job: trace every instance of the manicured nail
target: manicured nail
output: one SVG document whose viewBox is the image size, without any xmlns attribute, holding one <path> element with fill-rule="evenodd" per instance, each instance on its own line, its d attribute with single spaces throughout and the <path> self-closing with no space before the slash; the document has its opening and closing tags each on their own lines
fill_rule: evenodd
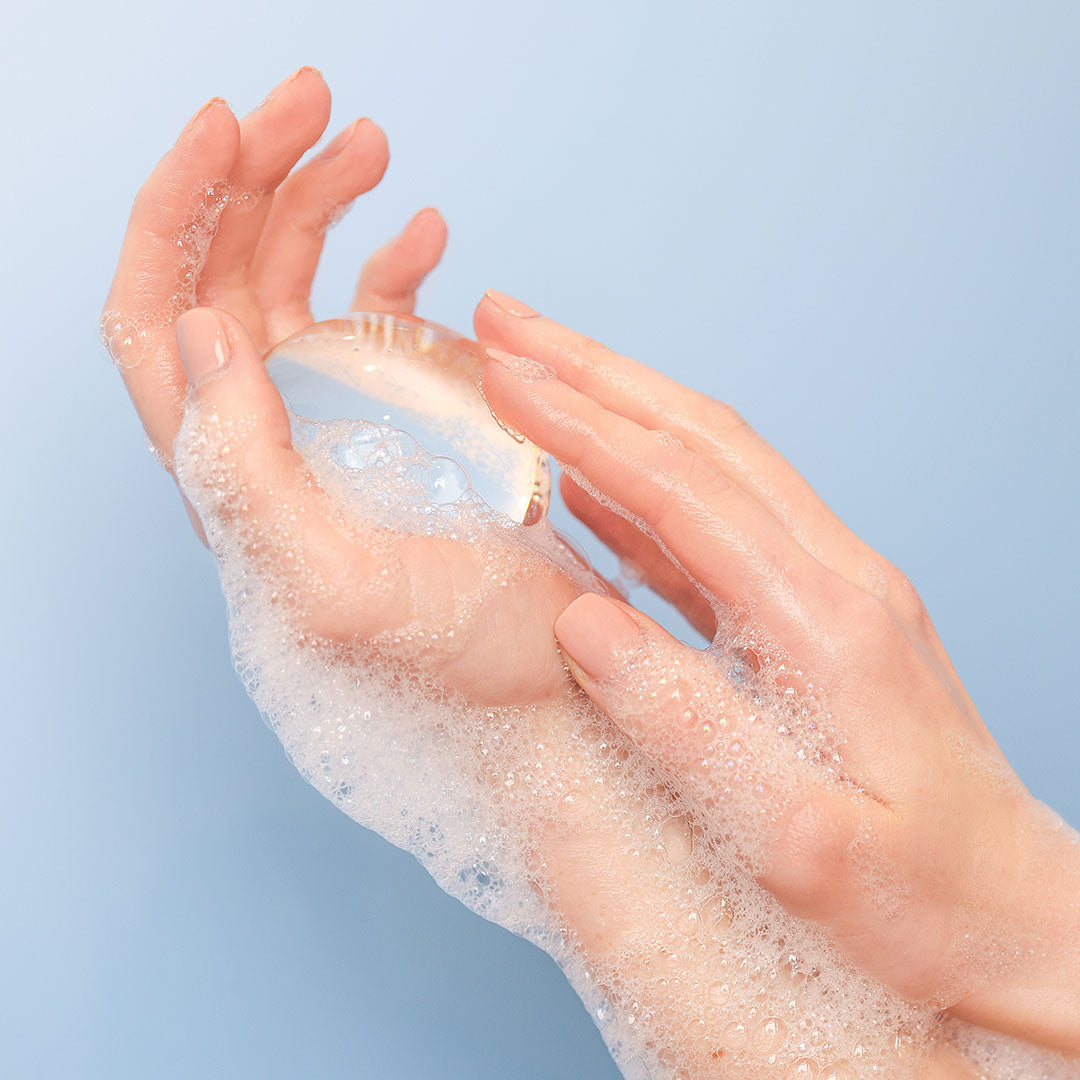
<svg viewBox="0 0 1080 1080">
<path fill-rule="evenodd" d="M 514 317 L 523 318 L 537 317 L 540 313 L 522 302 L 496 290 L 488 289 L 484 295 L 501 310 Z"/>
<path fill-rule="evenodd" d="M 290 75 L 269 92 L 259 106 L 260 109 L 273 101 L 291 84 L 303 75 L 312 73 L 321 77 L 321 73 L 315 68 L 311 66 L 303 66 Z"/>
<path fill-rule="evenodd" d="M 197 308 L 183 314 L 177 322 L 176 333 L 182 362 L 190 388 L 195 389 L 211 378 L 218 376 L 225 370 L 231 358 L 231 352 L 223 324 L 217 312 L 207 308 Z"/>
<path fill-rule="evenodd" d="M 217 107 L 223 105 L 227 107 L 227 102 L 222 97 L 214 97 L 204 104 L 190 119 L 183 130 L 181 137 L 189 133 L 192 129 L 196 127 L 200 121 L 208 112 Z"/>
<path fill-rule="evenodd" d="M 419 223 L 429 221 L 442 221 L 442 216 L 438 209 L 432 206 L 427 206 L 416 212 L 406 227 L 407 228 L 414 226 Z"/>
<path fill-rule="evenodd" d="M 346 147 L 353 137 L 362 119 L 358 119 L 343 130 L 319 153 L 318 157 L 323 160 L 329 160 L 338 156 Z"/>
<path fill-rule="evenodd" d="M 499 349 L 489 348 L 486 352 L 487 357 L 497 364 L 511 376 L 521 381 L 528 382 L 541 381 L 556 378 L 556 373 L 554 369 L 530 358 L 510 353 Z"/>
<path fill-rule="evenodd" d="M 642 640 L 642 631 L 617 600 L 594 593 L 588 593 L 579 597 L 564 610 L 554 624 L 554 633 L 567 657 L 590 678 L 598 682 L 610 678 L 617 673 L 623 653 L 639 646 Z"/>
</svg>

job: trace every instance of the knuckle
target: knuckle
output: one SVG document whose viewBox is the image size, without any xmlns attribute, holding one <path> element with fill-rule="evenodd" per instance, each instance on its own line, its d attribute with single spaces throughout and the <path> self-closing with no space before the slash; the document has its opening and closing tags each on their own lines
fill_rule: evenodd
<svg viewBox="0 0 1080 1080">
<path fill-rule="evenodd" d="M 900 610 L 905 614 L 907 618 L 923 631 L 931 630 L 930 617 L 925 604 L 911 580 L 902 572 L 891 564 L 887 564 L 886 573 L 889 589 L 889 595 Z"/>
<path fill-rule="evenodd" d="M 912 680 L 918 679 L 923 666 L 921 655 L 913 641 L 907 622 L 899 618 L 892 604 L 853 587 L 850 592 L 862 594 L 848 599 L 841 615 L 848 650 L 857 661 L 857 667 L 865 686 L 901 688 L 910 685 Z"/>
<path fill-rule="evenodd" d="M 838 884 L 846 877 L 853 834 L 847 816 L 837 804 L 835 795 L 819 790 L 808 793 L 793 807 L 774 849 L 770 865 L 762 881 L 793 913 L 806 917 L 816 917 L 829 910 L 836 897 Z"/>
<path fill-rule="evenodd" d="M 612 355 L 611 350 L 599 340 L 589 337 L 583 337 L 580 341 L 577 348 L 579 359 L 583 360 L 588 367 L 606 366 Z"/>
<path fill-rule="evenodd" d="M 877 668 L 888 662 L 906 638 L 887 602 L 844 578 L 837 575 L 829 575 L 830 585 L 820 594 L 828 607 L 829 624 L 838 632 L 836 647 L 842 652 L 854 652 L 859 656 L 861 664 Z"/>
<path fill-rule="evenodd" d="M 910 581 L 896 565 L 886 559 L 877 557 L 876 563 L 884 579 L 887 589 L 887 594 L 891 597 L 917 595 Z"/>
<path fill-rule="evenodd" d="M 701 413 L 700 418 L 727 440 L 731 441 L 753 433 L 749 424 L 733 406 L 726 402 L 706 396 L 701 396 L 699 404 L 695 406 Z"/>
<path fill-rule="evenodd" d="M 658 493 L 650 519 L 659 530 L 674 517 L 695 516 L 715 506 L 716 501 L 730 488 L 730 484 L 719 470 L 701 456 L 667 437 L 661 432 L 655 432 L 650 434 L 658 449 L 663 451 L 663 458 L 654 475 Z"/>
<path fill-rule="evenodd" d="M 664 485 L 672 490 L 688 496 L 709 494 L 727 489 L 730 485 L 722 473 L 703 456 L 688 448 L 670 433 L 662 431 L 651 431 L 649 436 L 655 450 L 652 457 L 659 462 L 658 474 Z"/>
<path fill-rule="evenodd" d="M 932 628 L 926 607 L 910 579 L 895 565 L 875 554 L 865 566 L 860 584 L 898 617 L 924 634 Z"/>
</svg>

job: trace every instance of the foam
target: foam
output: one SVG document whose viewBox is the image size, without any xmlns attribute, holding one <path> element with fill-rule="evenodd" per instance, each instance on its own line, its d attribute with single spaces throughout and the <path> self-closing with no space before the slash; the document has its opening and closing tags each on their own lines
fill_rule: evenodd
<svg viewBox="0 0 1080 1080">
<path fill-rule="evenodd" d="M 1074 1080 L 1080 1072 L 1080 1066 L 1076 1059 L 986 1031 L 972 1025 L 950 1020 L 943 1023 L 940 1034 L 943 1041 L 954 1048 L 973 1068 L 977 1075 L 1001 1080 Z"/>
<path fill-rule="evenodd" d="M 768 674 L 780 666 L 774 645 L 735 626 L 718 603 L 721 630 L 710 651 L 717 677 L 692 689 L 688 717 L 730 775 L 724 799 L 716 800 L 710 772 L 676 790 L 667 775 L 565 679 L 553 695 L 525 706 L 487 703 L 447 685 L 446 667 L 507 590 L 540 597 L 566 580 L 571 593 L 604 587 L 541 519 L 525 527 L 490 509 L 455 470 L 388 425 L 341 421 L 297 424 L 298 444 L 320 486 L 334 497 L 351 539 L 387 571 L 357 585 L 354 603 L 376 607 L 387 594 L 386 578 L 401 574 L 403 537 L 464 545 L 478 555 L 476 580 L 451 596 L 439 619 L 386 626 L 360 642 L 312 634 L 309 623 L 325 594 L 318 568 L 294 559 L 287 574 L 269 554 L 283 525 L 276 520 L 253 525 L 239 512 L 251 492 L 224 450 L 239 435 L 217 413 L 191 406 L 177 443 L 177 473 L 219 559 L 236 665 L 246 687 L 302 775 L 347 815 L 418 857 L 441 887 L 480 914 L 535 942 L 557 960 L 592 1014 L 624 1075 L 635 1080 L 727 1076 L 814 1080 L 921 1076 L 939 1039 L 960 1046 L 983 1075 L 1030 1080 L 1046 1061 L 1011 1049 L 1005 1071 L 997 1068 L 998 1038 L 939 1023 L 936 1005 L 906 1002 L 850 965 L 818 929 L 789 915 L 753 878 L 777 817 L 811 770 L 842 767 L 842 740 L 834 738 L 811 694 L 793 704 L 784 679 L 773 683 L 745 663 L 751 649 Z M 646 707 L 679 683 L 679 671 L 661 657 L 626 662 L 625 700 Z M 762 761 L 776 761 L 766 793 L 750 780 Z M 449 471 L 454 495 L 432 482 Z M 731 691 L 733 671 L 744 685 Z"/>
</svg>

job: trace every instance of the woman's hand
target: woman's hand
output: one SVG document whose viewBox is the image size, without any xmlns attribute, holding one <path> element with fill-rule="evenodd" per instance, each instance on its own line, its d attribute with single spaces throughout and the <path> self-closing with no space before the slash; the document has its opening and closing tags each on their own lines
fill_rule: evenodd
<svg viewBox="0 0 1080 1080">
<path fill-rule="evenodd" d="M 169 468 L 188 388 L 177 347 L 175 325 L 182 312 L 197 305 L 212 305 L 238 318 L 260 352 L 313 322 L 308 299 L 327 229 L 358 196 L 378 185 L 390 159 L 385 135 L 366 117 L 352 122 L 302 167 L 293 167 L 322 135 L 330 113 L 330 92 L 318 71 L 302 67 L 270 93 L 260 106 L 238 121 L 222 98 L 213 98 L 194 116 L 137 194 L 102 318 L 102 333 L 117 363 L 157 455 Z M 368 259 L 358 281 L 349 311 L 412 313 L 417 288 L 442 257 L 447 227 L 436 209 L 420 210 L 401 234 Z"/>
<path fill-rule="evenodd" d="M 794 914 L 823 924 L 853 961 L 910 1000 L 937 1000 L 965 1019 L 1072 1052 L 1080 1051 L 1080 848 L 1073 833 L 1025 792 L 980 720 L 909 581 L 844 527 L 789 465 L 725 405 L 696 394 L 499 294 L 490 292 L 475 312 L 476 336 L 489 349 L 484 391 L 499 416 L 564 462 L 563 494 L 572 511 L 709 636 L 720 629 L 758 674 L 734 679 L 713 655 L 682 646 L 646 617 L 611 597 L 583 595 L 561 615 L 554 629 L 581 686 L 736 845 L 758 879 Z M 768 727 L 753 694 L 766 684 L 798 705 L 790 725 Z"/>
<path fill-rule="evenodd" d="M 334 641 L 359 641 L 410 624 L 443 626 L 483 583 L 480 568 L 489 553 L 439 538 L 409 536 L 394 546 L 394 589 L 373 594 L 372 588 L 388 568 L 374 562 L 369 542 L 342 526 L 340 509 L 322 492 L 291 445 L 287 413 L 260 357 L 270 346 L 314 322 L 308 300 L 326 229 L 356 197 L 378 184 L 390 160 L 385 135 L 370 119 L 355 120 L 303 166 L 293 167 L 323 132 L 330 112 L 330 92 L 317 70 L 302 67 L 239 123 L 223 100 L 214 98 L 195 115 L 138 193 L 102 318 L 104 333 L 158 459 L 172 472 L 175 441 L 188 400 L 203 404 L 236 433 L 232 455 L 236 488 L 204 496 L 222 501 L 243 489 L 248 508 L 246 527 L 260 535 L 267 569 L 298 558 L 306 568 L 308 631 Z M 554 573 L 497 594 L 442 658 L 441 674 L 457 691 L 490 703 L 537 700 L 562 687 L 566 675 L 549 630 L 556 615 L 581 589 Z M 348 310 L 411 314 L 418 287 L 442 256 L 447 230 L 437 210 L 425 209 L 365 264 Z M 518 664 L 489 665 L 508 633 L 521 640 Z M 185 498 L 193 524 L 201 537 L 201 524 Z M 208 304 L 215 310 L 184 311 Z"/>
</svg>

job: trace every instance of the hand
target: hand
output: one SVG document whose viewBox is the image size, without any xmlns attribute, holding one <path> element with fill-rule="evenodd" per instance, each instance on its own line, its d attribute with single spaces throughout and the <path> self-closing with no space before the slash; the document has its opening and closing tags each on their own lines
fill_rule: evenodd
<svg viewBox="0 0 1080 1080">
<path fill-rule="evenodd" d="M 272 91 L 261 105 L 238 122 L 222 98 L 213 98 L 197 112 L 139 191 L 127 227 L 115 275 L 102 315 L 102 335 L 121 371 L 156 455 L 168 469 L 188 390 L 174 335 L 178 316 L 198 304 L 215 305 L 240 320 L 261 352 L 313 322 L 308 299 L 327 228 L 358 196 L 378 184 L 390 160 L 384 133 L 368 119 L 358 119 L 345 128 L 316 156 L 298 169 L 293 167 L 322 134 L 330 113 L 330 92 L 318 71 L 303 67 Z M 436 209 L 420 210 L 401 234 L 370 258 L 359 277 L 350 310 L 411 313 L 417 288 L 441 257 L 447 229 Z"/>
<path fill-rule="evenodd" d="M 370 119 L 353 121 L 308 163 L 293 168 L 322 133 L 329 115 L 330 93 L 318 71 L 302 67 L 239 123 L 222 99 L 213 99 L 196 114 L 138 192 L 102 319 L 103 332 L 157 456 L 171 472 L 176 438 L 189 394 L 217 411 L 219 422 L 244 428 L 233 457 L 249 466 L 249 474 L 236 477 L 253 509 L 247 520 L 266 537 L 265 565 L 279 565 L 299 552 L 311 581 L 319 580 L 318 602 L 308 596 L 309 631 L 334 641 L 363 639 L 414 622 L 442 626 L 482 585 L 483 551 L 437 538 L 405 538 L 386 556 L 397 562 L 393 591 L 372 602 L 372 582 L 380 580 L 368 537 L 347 534 L 338 507 L 320 491 L 290 444 L 287 414 L 259 358 L 268 347 L 313 322 L 308 299 L 327 227 L 353 199 L 377 185 L 389 163 L 386 138 Z M 566 678 L 549 630 L 556 614 L 581 589 L 554 572 L 496 595 L 470 633 L 461 633 L 440 664 L 443 675 L 458 690 L 490 702 L 541 699 Z M 400 235 L 372 256 L 362 270 L 349 310 L 411 314 L 418 287 L 443 254 L 447 227 L 435 209 L 418 212 Z M 492 670 L 486 658 L 510 632 L 522 638 L 521 663 Z M 227 354 L 230 361 L 220 376 L 195 389 L 185 368 L 219 364 Z M 288 507 L 303 509 L 303 523 L 284 521 Z M 217 311 L 184 312 L 198 305 L 213 305 Z M 199 535 L 203 528 L 187 503 Z"/>
<path fill-rule="evenodd" d="M 741 653 L 749 669 L 736 681 L 714 655 L 682 646 L 642 614 L 610 597 L 582 596 L 561 615 L 554 629 L 580 685 L 710 818 L 718 834 L 733 838 L 747 866 L 792 913 L 825 926 L 851 960 L 908 999 L 937 1001 L 965 1019 L 1072 1052 L 1080 1051 L 1080 848 L 1073 833 L 1025 792 L 979 718 L 909 581 L 838 521 L 798 474 L 727 406 L 696 394 L 499 294 L 489 294 L 476 310 L 476 337 L 492 350 L 484 370 L 485 395 L 501 417 L 564 463 L 563 495 L 571 510 L 709 636 Z M 789 723 L 780 724 L 768 701 L 799 702 Z M 527 369 L 517 357 L 526 357 L 547 369 Z"/>
</svg>

